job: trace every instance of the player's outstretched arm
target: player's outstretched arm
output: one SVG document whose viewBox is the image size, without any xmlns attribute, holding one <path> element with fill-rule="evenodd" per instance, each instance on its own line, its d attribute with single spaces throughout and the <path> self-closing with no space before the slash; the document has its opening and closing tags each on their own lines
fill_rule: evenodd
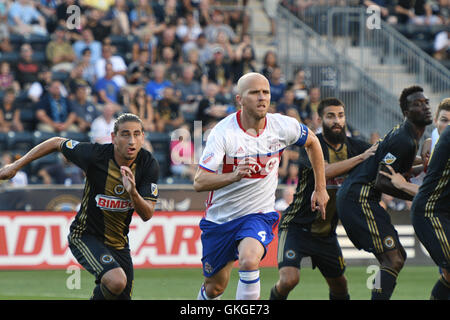
<svg viewBox="0 0 450 320">
<path fill-rule="evenodd" d="M 333 178 L 342 175 L 346 173 L 365 160 L 370 157 L 374 155 L 378 147 L 378 143 L 376 143 L 373 145 L 364 152 L 351 158 L 341 161 L 330 164 L 326 163 L 325 166 L 325 173 L 326 179 Z"/>
<path fill-rule="evenodd" d="M 61 152 L 61 143 L 68 139 L 60 137 L 53 137 L 41 143 L 34 147 L 27 153 L 22 157 L 14 162 L 0 169 L 0 180 L 8 180 L 14 177 L 19 170 L 33 161 L 51 153 L 56 151 Z"/>
<path fill-rule="evenodd" d="M 311 198 L 311 207 L 313 211 L 320 210 L 322 218 L 325 219 L 326 217 L 326 206 L 329 199 L 329 196 L 326 190 L 325 168 L 325 164 L 322 149 L 319 141 L 315 134 L 310 130 L 308 133 L 308 137 L 304 145 L 314 172 L 315 184 L 315 188 Z"/>
</svg>

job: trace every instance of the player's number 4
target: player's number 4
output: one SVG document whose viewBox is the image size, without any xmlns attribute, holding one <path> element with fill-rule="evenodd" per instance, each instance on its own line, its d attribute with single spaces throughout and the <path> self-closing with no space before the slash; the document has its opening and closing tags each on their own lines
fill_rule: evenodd
<svg viewBox="0 0 450 320">
<path fill-rule="evenodd" d="M 266 233 L 267 235 L 266 231 L 261 231 L 258 233 L 258 237 L 259 235 L 261 239 L 261 242 L 265 242 L 266 238 Z"/>
</svg>

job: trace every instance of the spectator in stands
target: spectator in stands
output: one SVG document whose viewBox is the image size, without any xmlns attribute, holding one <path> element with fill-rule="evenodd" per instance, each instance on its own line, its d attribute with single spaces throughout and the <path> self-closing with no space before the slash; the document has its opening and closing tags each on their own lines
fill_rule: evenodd
<svg viewBox="0 0 450 320">
<path fill-rule="evenodd" d="M 293 200 L 294 195 L 296 191 L 296 187 L 291 185 L 282 190 L 282 197 L 276 200 L 275 205 L 275 210 L 279 212 L 283 212 L 289 205 Z"/>
<path fill-rule="evenodd" d="M 299 168 L 298 164 L 294 162 L 290 162 L 288 166 L 287 175 L 282 181 L 282 184 L 285 184 L 289 186 L 296 186 L 298 182 L 298 176 Z"/>
<path fill-rule="evenodd" d="M 276 19 L 277 5 L 278 7 L 279 0 L 264 0 L 264 9 L 270 21 L 270 31 L 269 36 L 274 37 L 276 36 Z"/>
<path fill-rule="evenodd" d="M 308 100 L 304 100 L 304 101 L 301 107 L 300 105 L 299 111 L 308 110 L 310 110 L 310 112 L 317 112 L 321 99 L 321 94 L 320 87 L 318 86 L 312 86 L 309 90 Z M 302 106 L 305 104 L 306 104 L 306 106 Z"/>
<path fill-rule="evenodd" d="M 234 111 L 234 108 L 230 106 L 230 101 L 228 101 L 224 95 L 220 93 L 220 89 L 218 85 L 213 82 L 207 83 L 205 94 L 203 98 L 199 103 L 195 119 L 202 122 L 202 126 L 205 128 L 212 123 L 218 122 L 220 120 L 226 117 L 226 116 Z"/>
<path fill-rule="evenodd" d="M 128 15 L 128 8 L 126 0 L 115 0 L 114 5 L 110 7 L 108 12 L 105 17 L 105 21 L 110 21 L 111 25 L 111 33 L 114 35 L 119 35 L 128 36 L 131 30 L 130 23 Z"/>
<path fill-rule="evenodd" d="M 15 71 L 16 77 L 20 85 L 22 91 L 28 89 L 29 85 L 34 82 L 38 80 L 38 74 L 40 70 L 41 66 L 36 62 L 32 59 L 33 54 L 33 50 L 30 44 L 26 43 L 21 45 L 19 62 L 18 60 Z"/>
<path fill-rule="evenodd" d="M 271 95 L 271 103 L 273 103 L 278 104 L 282 98 L 284 94 L 285 88 L 286 90 L 286 84 L 283 77 L 282 71 L 280 67 L 276 67 L 273 71 L 269 80 Z"/>
<path fill-rule="evenodd" d="M 298 106 L 302 104 L 304 100 L 308 98 L 308 89 L 305 82 L 305 73 L 303 69 L 299 69 L 295 74 L 294 79 L 292 86 L 295 96 L 295 102 Z"/>
<path fill-rule="evenodd" d="M 91 30 L 93 34 L 95 40 L 99 41 L 99 42 L 103 43 L 103 40 L 109 36 L 110 34 L 110 28 L 102 19 L 103 15 L 104 15 L 101 11 L 96 9 L 91 9 L 93 10 L 89 10 L 87 15 L 86 16 L 86 23 L 85 28 L 87 28 Z"/>
<path fill-rule="evenodd" d="M 233 30 L 230 26 L 224 23 L 225 18 L 224 14 L 221 10 L 215 9 L 212 14 L 211 23 L 203 30 L 209 43 L 213 43 L 217 42 L 217 37 L 220 32 L 224 32 L 229 41 L 234 44 L 238 43 L 239 39 Z"/>
<path fill-rule="evenodd" d="M 107 44 L 103 44 L 102 53 L 102 58 L 97 61 L 95 65 L 96 74 L 96 78 L 100 79 L 105 76 L 106 71 L 105 67 L 107 63 L 112 63 L 112 69 L 113 75 L 112 80 L 116 83 L 119 88 L 122 88 L 127 83 L 125 78 L 127 70 L 127 66 L 124 60 L 121 56 L 117 55 L 113 55 L 113 50 L 112 46 Z"/>
<path fill-rule="evenodd" d="M 144 85 L 149 82 L 152 69 L 151 65 L 149 62 L 149 58 L 150 54 L 147 48 L 142 48 L 139 52 L 138 59 L 134 61 L 128 66 L 127 73 L 127 80 L 128 84 L 137 85 Z"/>
<path fill-rule="evenodd" d="M 199 82 L 202 86 L 202 90 L 204 90 L 208 81 L 208 79 L 206 75 L 205 74 L 205 65 L 201 64 L 199 60 L 199 52 L 197 49 L 193 49 L 188 52 L 186 62 L 192 66 L 194 70 L 194 79 Z"/>
<path fill-rule="evenodd" d="M 38 121 L 37 129 L 41 131 L 59 133 L 59 132 L 70 131 L 78 132 L 79 128 L 75 125 L 76 117 L 75 111 L 73 113 L 72 107 L 68 99 L 61 95 L 61 89 L 62 83 L 58 80 L 53 80 L 50 85 L 47 93 L 43 96 L 40 99 L 36 106 L 36 117 Z"/>
<path fill-rule="evenodd" d="M 445 60 L 450 59 L 450 20 L 447 24 L 448 30 L 444 30 L 436 34 L 434 41 L 434 52 L 433 56 L 438 60 Z"/>
<path fill-rule="evenodd" d="M 176 36 L 181 40 L 182 44 L 182 49 L 183 53 L 186 53 L 192 49 L 196 47 L 196 43 L 199 36 L 202 32 L 202 29 L 200 25 L 196 20 L 194 16 L 193 12 L 190 11 L 185 14 L 183 21 L 176 29 Z"/>
<path fill-rule="evenodd" d="M 39 72 L 37 81 L 33 82 L 27 91 L 27 97 L 35 103 L 37 103 L 41 97 L 47 93 L 50 85 L 52 81 L 52 73 L 48 67 L 44 66 Z M 67 96 L 67 92 L 63 86 L 61 86 L 61 93 L 63 96 Z"/>
<path fill-rule="evenodd" d="M 277 56 L 275 52 L 271 50 L 270 50 L 265 53 L 263 60 L 263 68 L 262 66 L 261 73 L 269 80 L 274 69 L 274 68 L 279 66 Z"/>
<path fill-rule="evenodd" d="M 13 33 L 28 36 L 32 34 L 43 35 L 47 35 L 46 22 L 45 18 L 42 15 L 33 5 L 32 0 L 17 0 L 11 4 L 8 14 L 8 22 L 10 29 Z"/>
<path fill-rule="evenodd" d="M 106 103 L 118 104 L 120 96 L 121 89 L 113 79 L 114 75 L 113 66 L 111 62 L 107 62 L 105 66 L 105 75 L 96 82 L 95 87 L 95 91 L 97 94 L 98 102 L 103 104 Z"/>
<path fill-rule="evenodd" d="M 294 94 L 293 90 L 289 87 L 287 87 L 282 98 L 278 104 L 276 106 L 276 112 L 286 115 L 287 114 L 287 110 L 292 108 L 297 109 L 297 107 L 294 103 Z M 301 118 L 301 113 L 300 116 Z"/>
<path fill-rule="evenodd" d="M 92 143 L 106 144 L 112 142 L 111 134 L 114 130 L 114 124 L 115 120 L 114 115 L 117 109 L 115 105 L 110 103 L 105 103 L 103 107 L 102 113 L 99 117 L 95 118 L 91 125 L 91 129 L 90 134 Z"/>
<path fill-rule="evenodd" d="M 191 64 L 186 64 L 183 68 L 182 78 L 175 83 L 175 91 L 177 96 L 181 103 L 191 103 L 195 101 L 198 102 L 202 97 L 203 92 L 200 83 L 194 79 L 194 70 L 195 72 L 194 66 L 190 65 Z"/>
<path fill-rule="evenodd" d="M 165 74 L 165 78 L 173 83 L 175 83 L 179 78 L 182 72 L 182 68 L 181 66 L 175 58 L 175 54 L 174 50 L 170 47 L 166 46 L 163 50 L 160 62 L 164 64 L 165 66 L 166 73 Z"/>
<path fill-rule="evenodd" d="M 52 72 L 60 72 L 58 71 L 69 72 L 73 68 L 73 64 L 76 58 L 75 53 L 70 42 L 66 38 L 66 31 L 64 27 L 58 26 L 53 36 L 54 38 L 47 44 L 46 49 L 46 56 L 50 64 Z"/>
<path fill-rule="evenodd" d="M 178 19 L 177 2 L 179 1 L 173 0 L 166 0 L 164 4 L 163 10 L 164 20 L 164 24 L 169 28 L 176 26 L 178 23 Z"/>
<path fill-rule="evenodd" d="M 84 11 L 85 11 L 83 6 L 81 6 L 78 0 L 63 0 L 61 1 L 55 1 L 57 2 L 56 11 L 56 16 L 57 24 L 62 26 L 66 26 L 68 19 L 72 13 L 73 12 L 67 10 L 70 6 L 75 5 L 76 5 L 80 8 L 81 14 L 81 18 L 83 21 L 85 16 Z"/>
<path fill-rule="evenodd" d="M 156 102 L 162 99 L 163 93 L 164 88 L 173 86 L 171 82 L 165 79 L 165 66 L 162 64 L 157 64 L 153 66 L 153 80 L 148 82 L 145 88 L 146 94 L 151 97 L 152 101 Z"/>
<path fill-rule="evenodd" d="M 15 91 L 11 88 L 6 89 L 4 94 L 2 103 L 0 107 L 0 131 L 6 133 L 12 131 L 23 131 L 24 129 L 23 125 L 20 119 L 20 110 L 19 106 L 15 102 Z"/>
<path fill-rule="evenodd" d="M 252 46 L 242 41 L 237 47 L 235 53 L 234 58 L 231 65 L 233 76 L 233 83 L 237 83 L 238 79 L 243 75 L 249 72 L 256 72 L 257 69 L 256 64 L 255 54 Z"/>
<path fill-rule="evenodd" d="M 216 38 L 217 39 L 215 43 L 213 44 L 217 47 L 218 46 L 222 48 L 224 54 L 224 58 L 227 62 L 231 62 L 234 58 L 235 54 L 235 50 L 234 46 L 232 46 L 228 38 L 224 32 L 223 31 L 219 31 Z"/>
<path fill-rule="evenodd" d="M 6 61 L 2 61 L 0 64 L 0 90 L 5 90 L 11 88 L 16 92 L 20 92 L 20 84 L 16 81 L 12 72 L 11 73 L 10 63 Z"/>
<path fill-rule="evenodd" d="M 176 98 L 174 89 L 169 86 L 163 89 L 163 97 L 157 103 L 155 115 L 156 129 L 160 132 L 169 132 L 180 127 L 184 123 L 184 119 L 182 114 L 180 111 L 180 105 L 178 99 Z"/>
<path fill-rule="evenodd" d="M 165 26 L 164 24 L 158 24 L 155 17 L 151 2 L 147 0 L 138 0 L 136 6 L 130 13 L 130 17 L 131 27 L 132 33 L 136 35 L 141 38 L 145 35 L 152 34 L 158 34 L 164 30 Z"/>
<path fill-rule="evenodd" d="M 195 175 L 197 166 L 194 163 L 194 144 L 192 141 L 188 124 L 183 124 L 180 128 L 172 132 L 172 139 L 170 145 L 171 171 L 173 175 L 183 178 L 187 178 L 192 182 Z M 174 135 L 179 138 L 176 140 L 174 140 Z"/>
<path fill-rule="evenodd" d="M 80 83 L 75 89 L 73 99 L 70 100 L 73 110 L 77 116 L 77 122 L 81 132 L 87 133 L 91 130 L 91 125 L 95 119 L 101 115 L 101 113 L 93 102 L 89 95 L 90 88 L 86 85 Z"/>
<path fill-rule="evenodd" d="M 144 87 L 138 87 L 135 91 L 133 96 L 130 102 L 130 107 L 129 105 L 130 112 L 138 116 L 142 121 L 144 128 L 144 130 L 148 132 L 152 132 L 156 130 L 154 112 L 151 100 L 146 94 Z"/>
<path fill-rule="evenodd" d="M 9 40 L 10 36 L 8 22 L 8 13 L 9 3 L 7 2 L 0 2 L 0 52 L 12 52 L 13 48 Z"/>
<path fill-rule="evenodd" d="M 38 171 L 38 176 L 41 177 L 43 184 L 64 184 L 65 186 L 69 186 L 73 184 L 82 184 L 84 180 L 84 174 L 82 170 L 78 167 L 72 163 L 67 160 L 62 154 L 58 152 L 57 163 L 49 165 L 43 168 Z"/>
<path fill-rule="evenodd" d="M 69 93 L 69 98 L 72 99 L 78 86 L 89 86 L 89 84 L 83 77 L 83 65 L 79 64 L 78 64 L 74 66 L 74 68 L 70 71 L 70 75 L 66 78 L 65 83 L 65 87 L 68 89 Z"/>
<path fill-rule="evenodd" d="M 208 80 L 213 82 L 219 85 L 223 91 L 227 91 L 231 88 L 232 82 L 232 77 L 230 64 L 224 59 L 224 50 L 221 46 L 216 46 L 213 50 L 213 60 L 207 64 L 208 76 Z"/>
<path fill-rule="evenodd" d="M 99 10 L 103 12 L 106 12 L 114 5 L 115 1 L 116 0 L 81 0 L 81 3 L 84 7 L 91 8 Z"/>
<path fill-rule="evenodd" d="M 196 43 L 199 57 L 198 56 L 198 61 L 201 65 L 205 65 L 210 61 L 212 60 L 213 56 L 213 48 L 209 42 L 208 42 L 204 33 L 201 33 L 198 38 Z"/>
<path fill-rule="evenodd" d="M 156 51 L 156 58 L 162 58 L 163 56 L 163 52 L 166 47 L 170 47 L 173 50 L 174 54 L 174 60 L 178 62 L 180 62 L 182 58 L 182 53 L 181 44 L 176 37 L 176 29 L 174 28 L 168 28 L 163 31 L 161 36 L 158 41 Z"/>
<path fill-rule="evenodd" d="M 432 14 L 432 10 L 428 0 L 398 0 L 395 10 L 398 19 L 398 23 L 404 24 L 409 23 L 420 25 L 430 25 L 441 24 L 442 22 L 439 17 Z"/>
<path fill-rule="evenodd" d="M 95 40 L 91 29 L 85 28 L 81 32 L 82 39 L 75 41 L 73 45 L 73 49 L 75 53 L 78 60 L 82 59 L 83 51 L 88 47 L 90 51 L 90 62 L 93 64 L 102 57 L 102 46 L 101 42 Z"/>
<path fill-rule="evenodd" d="M 95 65 L 92 61 L 91 56 L 91 51 L 89 48 L 85 48 L 82 52 L 82 56 L 80 60 L 79 59 L 78 64 L 82 69 L 82 75 L 83 79 L 87 81 L 91 86 L 96 83 L 96 79 Z"/>
<path fill-rule="evenodd" d="M 392 23 L 397 22 L 397 18 L 394 18 L 394 9 L 393 9 L 395 5 L 392 0 L 361 0 L 360 2 L 367 7 L 374 6 L 378 6 L 380 10 L 381 18 L 386 21 L 390 23 Z"/>
<path fill-rule="evenodd" d="M 28 185 L 28 178 L 27 173 L 21 170 L 17 172 L 17 173 L 14 177 L 7 182 L 10 186 L 15 187 L 23 187 Z M 2 155 L 1 159 L 1 163 L 2 167 L 12 163 L 16 160 L 20 158 L 20 155 L 16 155 L 14 156 L 9 152 L 4 152 Z"/>
</svg>

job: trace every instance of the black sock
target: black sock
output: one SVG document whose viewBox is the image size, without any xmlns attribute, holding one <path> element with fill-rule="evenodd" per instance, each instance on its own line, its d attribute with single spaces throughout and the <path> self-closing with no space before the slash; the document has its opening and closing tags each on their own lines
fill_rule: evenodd
<svg viewBox="0 0 450 320">
<path fill-rule="evenodd" d="M 332 300 L 350 300 L 350 295 L 348 293 L 342 294 L 340 294 L 332 293 L 330 290 L 329 295 L 329 299 Z"/>
<path fill-rule="evenodd" d="M 439 279 L 434 286 L 432 290 L 430 299 L 433 300 L 449 300 L 450 298 L 450 283 L 446 281 L 442 275 L 441 275 Z"/>
<path fill-rule="evenodd" d="M 389 300 L 394 290 L 398 273 L 393 269 L 384 266 L 381 267 L 374 283 L 374 287 L 372 291 L 372 300 Z M 379 283 L 376 281 L 379 280 Z"/>
<path fill-rule="evenodd" d="M 118 295 L 113 294 L 105 285 L 101 284 L 98 284 L 94 289 L 93 294 L 91 298 L 91 300 L 116 300 L 118 297 Z"/>
<path fill-rule="evenodd" d="M 270 296 L 269 300 L 285 300 L 287 299 L 287 295 L 285 296 L 281 295 L 278 291 L 276 287 L 276 285 L 274 285 L 271 290 L 270 292 Z"/>
</svg>

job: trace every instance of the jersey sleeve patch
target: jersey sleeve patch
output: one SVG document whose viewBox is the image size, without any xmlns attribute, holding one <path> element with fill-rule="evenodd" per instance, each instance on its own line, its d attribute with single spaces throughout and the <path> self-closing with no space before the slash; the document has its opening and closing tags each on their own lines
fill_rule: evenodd
<svg viewBox="0 0 450 320">
<path fill-rule="evenodd" d="M 391 165 L 395 162 L 397 158 L 393 155 L 391 153 L 387 153 L 383 159 L 382 161 L 384 164 Z"/>
</svg>

